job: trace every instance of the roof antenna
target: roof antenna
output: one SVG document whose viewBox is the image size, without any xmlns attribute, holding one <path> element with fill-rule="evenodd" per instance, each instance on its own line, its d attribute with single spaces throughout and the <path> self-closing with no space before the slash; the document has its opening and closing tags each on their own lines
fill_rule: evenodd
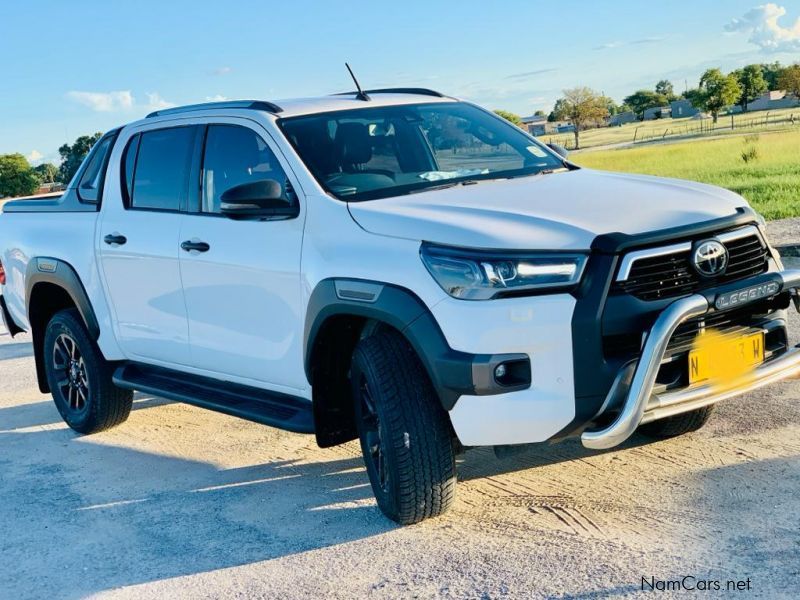
<svg viewBox="0 0 800 600">
<path fill-rule="evenodd" d="M 371 99 L 368 94 L 363 91 L 360 85 L 349 64 L 346 61 L 345 65 L 350 74 L 351 77 L 356 85 L 357 91 L 356 97 L 360 100 L 365 101 L 370 101 Z"/>
</svg>

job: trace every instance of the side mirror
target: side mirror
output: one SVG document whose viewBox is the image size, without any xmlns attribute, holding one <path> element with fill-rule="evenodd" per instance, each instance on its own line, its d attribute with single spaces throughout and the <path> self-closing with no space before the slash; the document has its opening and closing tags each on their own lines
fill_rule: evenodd
<svg viewBox="0 0 800 600">
<path fill-rule="evenodd" d="M 568 157 L 569 151 L 564 147 L 558 144 L 550 143 L 546 145 L 560 156 L 565 159 Z"/>
<path fill-rule="evenodd" d="M 277 181 L 270 179 L 264 179 L 234 186 L 223 193 L 221 197 L 220 210 L 222 214 L 234 219 L 272 219 L 289 218 L 297 216 L 299 210 L 296 202 L 283 197 L 281 185 Z"/>
</svg>

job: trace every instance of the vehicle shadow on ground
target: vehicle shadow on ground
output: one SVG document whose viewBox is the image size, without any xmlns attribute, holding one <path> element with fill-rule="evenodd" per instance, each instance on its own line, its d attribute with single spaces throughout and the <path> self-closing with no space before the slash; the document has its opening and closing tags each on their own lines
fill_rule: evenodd
<svg viewBox="0 0 800 600">
<path fill-rule="evenodd" d="M 33 356 L 33 345 L 29 342 L 21 342 L 17 343 L 5 343 L 0 345 L 0 361 L 24 358 Z"/>
<path fill-rule="evenodd" d="M 634 434 L 629 440 L 614 448 L 604 451 L 593 450 L 583 447 L 579 439 L 570 439 L 555 443 L 544 443 L 524 445 L 510 451 L 509 455 L 498 457 L 492 448 L 484 447 L 471 449 L 457 459 L 460 481 L 465 481 L 568 462 L 577 461 L 609 452 L 616 452 L 654 443 L 658 440 L 639 434 Z"/>
<path fill-rule="evenodd" d="M 113 433 L 82 437 L 57 423 L 57 412 L 50 401 L 0 409 L 0 503 L 4 533 L 0 538 L 0 552 L 5 559 L 0 567 L 0 597 L 22 597 L 35 589 L 50 597 L 79 597 L 114 588 L 243 565 L 330 546 L 384 533 L 395 528 L 375 507 L 361 457 L 329 459 L 333 453 L 321 449 L 316 461 L 306 462 L 291 457 L 239 468 L 221 469 L 211 463 L 180 457 L 180 437 L 175 439 L 169 453 L 155 454 L 118 445 Z M 139 398 L 134 409 L 140 410 L 161 399 Z"/>
</svg>

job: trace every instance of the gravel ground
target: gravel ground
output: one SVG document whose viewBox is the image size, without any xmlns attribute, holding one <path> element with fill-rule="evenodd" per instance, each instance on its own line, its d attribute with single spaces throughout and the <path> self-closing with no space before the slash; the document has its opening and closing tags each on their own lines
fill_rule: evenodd
<svg viewBox="0 0 800 600">
<path fill-rule="evenodd" d="M 500 461 L 487 449 L 472 450 L 460 459 L 458 500 L 449 515 L 402 529 L 384 519 L 374 504 L 356 443 L 321 451 L 310 437 L 286 433 L 187 406 L 138 394 L 130 420 L 112 431 L 81 438 L 63 425 L 50 399 L 36 391 L 29 338 L 0 335 L 0 575 L 0 598 L 75 598 L 95 595 L 114 598 L 334 598 L 375 597 L 512 598 L 526 597 L 600 598 L 641 594 L 642 579 L 671 580 L 688 575 L 710 580 L 750 580 L 747 596 L 796 598 L 800 575 L 800 383 L 794 379 L 720 405 L 710 423 L 698 433 L 659 443 L 636 436 L 621 449 L 600 453 L 586 451 L 575 441 L 535 447 Z M 775 243 L 800 242 L 800 219 L 769 224 Z M 792 317 L 791 327 L 800 332 L 800 319 Z M 684 595 L 666 591 L 661 597 Z"/>
</svg>

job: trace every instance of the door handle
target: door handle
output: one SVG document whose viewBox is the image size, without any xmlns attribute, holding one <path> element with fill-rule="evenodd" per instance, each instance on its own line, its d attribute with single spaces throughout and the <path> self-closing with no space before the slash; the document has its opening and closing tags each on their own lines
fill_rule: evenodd
<svg viewBox="0 0 800 600">
<path fill-rule="evenodd" d="M 196 242 L 188 240 L 181 243 L 181 249 L 188 252 L 194 251 L 201 252 L 206 252 L 210 250 L 210 245 L 205 242 Z"/>
<path fill-rule="evenodd" d="M 123 235 L 116 233 L 113 234 L 109 234 L 104 237 L 104 243 L 111 245 L 116 245 L 118 246 L 123 245 L 127 242 L 127 238 Z"/>
</svg>

